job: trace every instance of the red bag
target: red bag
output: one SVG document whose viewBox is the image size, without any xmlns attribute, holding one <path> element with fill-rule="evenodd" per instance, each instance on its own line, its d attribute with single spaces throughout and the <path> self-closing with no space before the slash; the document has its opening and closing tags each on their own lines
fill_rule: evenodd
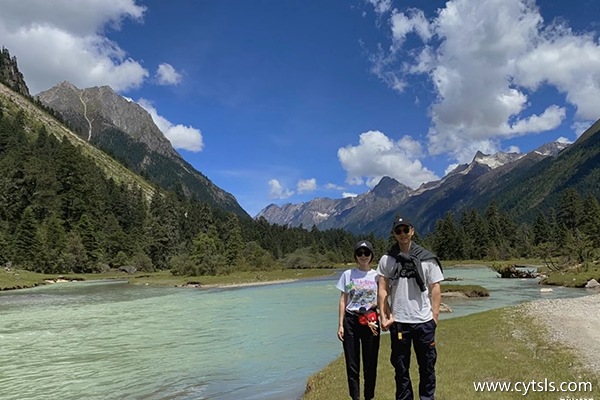
<svg viewBox="0 0 600 400">
<path fill-rule="evenodd" d="M 367 312 L 358 316 L 359 323 L 362 325 L 367 325 L 372 322 L 376 323 L 378 317 L 377 312 L 370 310 L 372 311 L 367 311 Z"/>
</svg>

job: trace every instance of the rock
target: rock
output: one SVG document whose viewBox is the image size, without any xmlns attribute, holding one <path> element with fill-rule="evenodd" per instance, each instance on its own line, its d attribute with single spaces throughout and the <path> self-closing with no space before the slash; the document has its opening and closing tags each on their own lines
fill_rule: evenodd
<svg viewBox="0 0 600 400">
<path fill-rule="evenodd" d="M 600 283 L 598 283 L 598 281 L 594 279 L 590 279 L 585 286 L 585 288 L 596 288 L 600 287 Z"/>
<path fill-rule="evenodd" d="M 452 313 L 453 311 L 448 305 L 444 303 L 440 303 L 440 313 Z"/>
<path fill-rule="evenodd" d="M 445 292 L 441 293 L 441 296 L 444 297 L 463 298 L 468 298 L 468 297 L 465 293 L 456 291 L 457 292 L 451 291 L 447 292 Z"/>
<path fill-rule="evenodd" d="M 133 266 L 123 266 L 119 268 L 119 271 L 125 272 L 128 274 L 135 274 L 135 273 L 137 270 L 137 268 Z"/>
</svg>

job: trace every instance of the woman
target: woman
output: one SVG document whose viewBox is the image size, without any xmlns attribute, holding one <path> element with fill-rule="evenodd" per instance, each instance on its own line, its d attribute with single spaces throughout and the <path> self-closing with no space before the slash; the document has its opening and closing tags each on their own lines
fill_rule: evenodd
<svg viewBox="0 0 600 400">
<path fill-rule="evenodd" d="M 364 385 L 364 399 L 373 399 L 375 390 L 378 355 L 380 341 L 377 309 L 377 272 L 371 268 L 370 264 L 374 257 L 372 244 L 365 240 L 361 240 L 355 245 L 354 258 L 357 263 L 357 267 L 344 271 L 336 286 L 341 292 L 339 303 L 339 315 L 338 338 L 343 344 L 349 390 L 349 394 L 353 400 L 360 400 L 360 385 L 359 378 L 360 368 L 361 346 L 362 350 Z"/>
</svg>

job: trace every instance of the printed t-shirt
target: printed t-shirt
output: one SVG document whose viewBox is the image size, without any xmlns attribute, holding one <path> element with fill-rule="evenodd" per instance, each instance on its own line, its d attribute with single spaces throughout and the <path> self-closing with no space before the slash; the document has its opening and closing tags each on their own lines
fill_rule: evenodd
<svg viewBox="0 0 600 400">
<path fill-rule="evenodd" d="M 377 272 L 371 268 L 369 271 L 363 271 L 357 268 L 345 270 L 341 276 L 336 286 L 341 291 L 348 294 L 348 299 L 346 307 L 346 311 L 356 312 L 363 308 L 367 310 L 376 308 L 377 304 Z"/>
</svg>

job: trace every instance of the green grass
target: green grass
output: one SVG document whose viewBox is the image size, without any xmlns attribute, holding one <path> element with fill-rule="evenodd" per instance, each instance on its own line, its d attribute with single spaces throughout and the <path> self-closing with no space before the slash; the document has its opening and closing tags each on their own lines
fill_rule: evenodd
<svg viewBox="0 0 600 400">
<path fill-rule="evenodd" d="M 591 382 L 598 395 L 599 378 L 588 371 L 583 370 L 571 351 L 546 340 L 547 332 L 542 326 L 527 318 L 521 313 L 519 307 L 511 307 L 484 312 L 463 317 L 440 321 L 436 337 L 438 353 L 436 400 L 489 399 L 561 399 L 561 393 L 537 392 L 530 391 L 525 397 L 522 393 L 475 392 L 473 382 L 481 381 L 528 382 L 534 381 L 542 382 L 546 379 L 553 382 Z M 344 400 L 349 397 L 343 357 L 340 357 L 309 379 L 303 400 Z M 389 334 L 384 334 L 381 339 L 375 399 L 393 399 L 395 392 L 394 371 L 389 361 L 390 353 Z M 414 353 L 410 369 L 414 390 L 418 394 L 418 373 Z M 562 398 L 591 398 L 594 393 L 562 393 Z"/>
<path fill-rule="evenodd" d="M 189 276 L 185 277 L 179 276 L 173 276 L 170 272 L 166 271 L 149 274 L 141 274 L 131 277 L 129 281 L 134 284 L 146 284 L 160 286 L 180 286 L 189 284 L 212 285 L 229 285 L 255 283 L 283 280 L 298 279 L 306 279 L 333 275 L 334 269 L 301 269 L 295 270 L 256 271 L 247 271 L 235 272 L 228 275 L 210 276 Z"/>
<path fill-rule="evenodd" d="M 548 272 L 547 277 L 542 280 L 542 283 L 548 285 L 553 285 L 571 287 L 584 287 L 589 280 L 594 279 L 600 282 L 600 266 L 592 266 L 590 267 L 585 267 L 573 268 L 565 271 L 553 272 Z"/>
<path fill-rule="evenodd" d="M 489 291 L 487 288 L 477 285 L 469 285 L 453 284 L 443 283 L 440 285 L 442 293 L 449 292 L 459 292 L 463 293 L 468 297 L 489 297 Z"/>
<path fill-rule="evenodd" d="M 334 269 L 314 269 L 236 272 L 228 275 L 218 276 L 201 276 L 197 277 L 181 276 L 174 276 L 168 271 L 162 271 L 150 273 L 138 273 L 130 275 L 123 272 L 116 271 L 96 274 L 43 274 L 22 270 L 13 270 L 8 272 L 1 268 L 0 273 L 0 290 L 5 290 L 29 288 L 45 284 L 45 280 L 50 279 L 64 278 L 68 280 L 81 280 L 85 281 L 109 279 L 126 279 L 132 284 L 159 286 L 184 286 L 188 284 L 215 285 L 226 285 L 256 283 L 281 280 L 300 279 L 306 279 L 327 276 L 334 274 Z"/>
</svg>

